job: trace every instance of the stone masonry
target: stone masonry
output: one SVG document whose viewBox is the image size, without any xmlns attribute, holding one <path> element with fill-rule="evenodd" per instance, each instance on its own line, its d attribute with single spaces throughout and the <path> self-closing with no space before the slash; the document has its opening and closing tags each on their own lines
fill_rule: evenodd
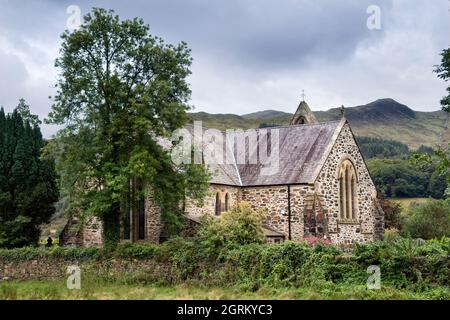
<svg viewBox="0 0 450 320">
<path fill-rule="evenodd" d="M 261 212 L 268 242 L 278 242 L 283 240 L 302 241 L 306 236 L 327 239 L 336 244 L 347 245 L 357 242 L 369 242 L 381 238 L 384 232 L 384 216 L 377 199 L 376 189 L 347 120 L 322 123 L 317 123 L 307 105 L 303 100 L 298 109 L 291 126 L 282 128 L 284 153 L 279 156 L 284 162 L 279 174 L 268 178 L 258 176 L 259 172 L 253 167 L 240 167 L 231 165 L 219 167 L 222 171 L 221 175 L 211 182 L 208 193 L 202 205 L 188 198 L 183 205 L 189 231 L 182 234 L 191 234 L 199 224 L 203 215 L 215 215 L 233 207 L 242 201 L 248 202 L 253 209 Z M 145 213 L 144 222 L 145 238 L 138 241 L 158 243 L 165 238 L 160 209 L 156 204 L 151 192 L 145 200 Z M 76 232 L 74 237 L 68 230 L 75 227 L 68 224 L 63 232 L 63 243 L 88 246 L 101 244 L 101 222 L 91 221 Z M 343 161 L 353 167 L 352 186 L 350 190 L 352 197 L 345 196 L 352 210 L 350 215 L 344 215 L 349 209 L 342 210 L 341 206 L 339 174 Z M 135 213 L 131 219 L 131 230 L 141 230 L 136 223 L 141 223 Z M 136 241 L 136 233 L 131 240 Z"/>
</svg>

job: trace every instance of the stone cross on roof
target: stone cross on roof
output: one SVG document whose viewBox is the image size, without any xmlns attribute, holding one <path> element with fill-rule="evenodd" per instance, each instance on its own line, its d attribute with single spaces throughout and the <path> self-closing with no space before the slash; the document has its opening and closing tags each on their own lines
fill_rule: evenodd
<svg viewBox="0 0 450 320">
<path fill-rule="evenodd" d="M 344 105 L 341 105 L 340 110 L 341 116 L 344 117 L 345 115 L 345 109 Z"/>
</svg>

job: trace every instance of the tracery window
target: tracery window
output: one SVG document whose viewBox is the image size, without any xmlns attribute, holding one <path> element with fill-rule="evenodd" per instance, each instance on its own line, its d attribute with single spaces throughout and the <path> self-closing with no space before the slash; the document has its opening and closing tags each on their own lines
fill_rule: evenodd
<svg viewBox="0 0 450 320">
<path fill-rule="evenodd" d="M 339 193 L 340 215 L 340 219 L 351 220 L 356 220 L 357 204 L 356 198 L 357 182 L 357 178 L 355 169 L 351 161 L 347 159 L 343 161 L 339 170 Z"/>
</svg>

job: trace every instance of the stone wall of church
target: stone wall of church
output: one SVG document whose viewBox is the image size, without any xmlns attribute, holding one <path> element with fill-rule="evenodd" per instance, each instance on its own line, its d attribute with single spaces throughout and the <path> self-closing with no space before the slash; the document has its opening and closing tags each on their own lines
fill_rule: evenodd
<svg viewBox="0 0 450 320">
<path fill-rule="evenodd" d="M 242 189 L 242 200 L 248 202 L 254 210 L 257 210 L 263 213 L 263 223 L 268 226 L 284 234 L 286 239 L 289 239 L 288 206 L 288 186 L 270 186 L 268 187 L 246 187 Z M 301 241 L 303 238 L 303 214 L 305 203 L 305 197 L 309 188 L 308 186 L 299 185 L 297 186 L 290 186 L 291 206 L 291 239 L 295 241 Z"/>
<path fill-rule="evenodd" d="M 153 243 L 159 243 L 161 233 L 163 229 L 163 225 L 161 221 L 161 212 L 160 207 L 156 204 L 153 193 L 154 192 L 150 191 L 145 200 L 145 241 Z"/>
<path fill-rule="evenodd" d="M 70 217 L 66 225 L 59 236 L 59 246 L 71 246 L 94 247 L 99 247 L 103 245 L 103 225 L 100 219 L 96 217 L 90 217 L 85 220 L 81 220 L 78 214 Z"/>
<path fill-rule="evenodd" d="M 101 247 L 103 244 L 103 225 L 101 220 L 97 217 L 92 217 L 86 220 L 82 228 L 82 246 L 87 247 Z"/>
<path fill-rule="evenodd" d="M 330 237 L 333 243 L 347 244 L 358 242 L 366 242 L 371 241 L 380 236 L 379 233 L 383 232 L 379 227 L 375 230 L 377 223 L 382 218 L 375 204 L 376 198 L 376 190 L 355 140 L 347 123 L 339 135 L 316 181 L 315 187 L 318 193 L 323 196 L 323 206 L 327 209 L 328 231 Z M 338 171 L 341 163 L 345 159 L 349 159 L 354 165 L 357 175 L 356 205 L 357 203 L 356 218 L 354 221 L 345 221 L 340 219 L 338 175 Z"/>
<path fill-rule="evenodd" d="M 265 225 L 283 234 L 289 240 L 288 201 L 288 188 L 290 192 L 291 218 L 290 229 L 291 239 L 295 241 L 301 241 L 306 235 L 325 236 L 335 243 L 347 245 L 356 242 L 368 242 L 381 237 L 384 231 L 383 226 L 383 216 L 377 203 L 376 190 L 355 140 L 347 123 L 339 134 L 314 184 L 306 185 L 247 187 L 237 187 L 212 184 L 202 206 L 192 199 L 188 199 L 185 204 L 185 213 L 196 217 L 206 214 L 215 215 L 216 197 L 218 193 L 223 209 L 225 205 L 225 196 L 229 195 L 229 209 L 235 206 L 241 201 L 247 201 L 252 208 L 263 213 L 263 221 Z M 356 205 L 356 220 L 340 220 L 338 173 L 341 162 L 346 159 L 350 160 L 354 165 L 357 176 Z M 145 200 L 146 220 L 145 218 L 146 241 L 155 243 L 159 242 L 163 227 L 160 208 L 156 203 L 151 192 Z M 85 246 L 91 246 L 102 245 L 102 230 L 100 222 L 90 221 L 82 229 L 82 234 L 74 233 L 73 242 Z M 69 232 L 70 228 L 67 228 L 67 239 L 71 240 Z"/>
<path fill-rule="evenodd" d="M 225 208 L 225 199 L 227 192 L 229 195 L 229 208 L 235 207 L 240 200 L 241 196 L 239 187 L 219 185 L 212 184 L 209 188 L 208 193 L 203 202 L 203 206 L 198 205 L 197 201 L 190 199 L 186 199 L 185 209 L 185 213 L 189 215 L 200 216 L 207 214 L 214 215 L 215 213 L 216 196 L 218 192 L 222 204 L 222 208 Z"/>
</svg>

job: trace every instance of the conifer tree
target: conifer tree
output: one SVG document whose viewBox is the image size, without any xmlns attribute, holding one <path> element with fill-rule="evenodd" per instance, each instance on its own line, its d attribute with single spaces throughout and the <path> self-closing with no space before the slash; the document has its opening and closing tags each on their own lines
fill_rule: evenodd
<svg viewBox="0 0 450 320">
<path fill-rule="evenodd" d="M 40 235 L 39 228 L 40 223 L 47 222 L 54 212 L 54 204 L 58 198 L 58 192 L 54 165 L 51 160 L 41 159 L 41 150 L 44 145 L 44 141 L 38 125 L 40 123 L 38 117 L 30 113 L 29 107 L 22 98 L 18 106 L 11 114 L 6 115 L 2 107 L 0 111 L 0 247 L 17 247 L 37 244 Z"/>
</svg>

